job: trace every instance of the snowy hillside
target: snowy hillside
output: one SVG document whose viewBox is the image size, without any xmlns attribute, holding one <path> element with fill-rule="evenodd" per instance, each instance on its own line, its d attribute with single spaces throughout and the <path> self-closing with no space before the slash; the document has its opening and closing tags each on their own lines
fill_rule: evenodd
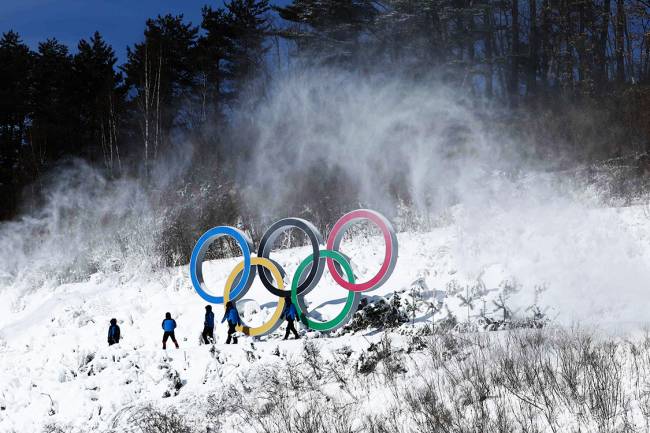
<svg viewBox="0 0 650 433">
<path fill-rule="evenodd" d="M 386 334 L 370 328 L 356 333 L 340 332 L 330 337 L 309 332 L 302 341 L 280 341 L 284 328 L 258 341 L 244 337 L 238 346 L 224 346 L 226 326 L 218 323 L 215 335 L 218 341 L 214 347 L 199 344 L 205 302 L 191 288 L 187 266 L 140 273 L 98 271 L 85 281 L 63 284 L 11 297 L 17 291 L 9 285 L 0 289 L 8 296 L 0 322 L 0 432 L 39 432 L 48 424 L 56 424 L 74 431 L 124 431 L 137 423 L 137 415 L 147 404 L 164 411 L 174 408 L 194 422 L 196 430 L 259 431 L 242 409 L 232 409 L 239 399 L 261 399 L 260 405 L 277 403 L 278 396 L 265 395 L 263 390 L 294 366 L 318 382 L 307 397 L 283 402 L 305 410 L 312 404 L 326 405 L 336 395 L 335 407 L 352 405 L 366 416 L 385 414 L 396 397 L 388 385 L 392 378 L 361 375 L 369 359 L 388 345 L 404 356 L 414 348 L 414 337 L 425 324 L 454 317 L 460 322 L 483 323 L 479 316 L 500 320 L 505 313 L 513 318 L 531 317 L 538 310 L 561 324 L 594 316 L 593 304 L 600 307 L 598 319 L 608 323 L 623 317 L 641 323 L 645 318 L 634 314 L 648 304 L 638 295 L 645 286 L 639 279 L 648 272 L 650 224 L 642 208 L 591 210 L 571 218 L 561 215 L 568 228 L 538 225 L 520 233 L 499 225 L 500 218 L 485 213 L 480 234 L 467 231 L 464 220 L 476 221 L 478 216 L 457 211 L 456 222 L 425 233 L 406 232 L 398 235 L 400 254 L 394 274 L 383 287 L 364 295 L 371 303 L 383 298 L 390 301 L 396 292 L 401 300 L 401 309 L 416 324 L 406 323 Z M 375 274 L 384 252 L 380 237 L 366 237 L 343 243 L 343 252 L 351 257 L 356 276 L 363 281 Z M 320 284 L 306 299 L 325 319 L 338 313 L 346 291 L 335 285 L 327 273 Z M 275 298 L 257 281 L 239 308 L 250 325 L 259 323 L 275 308 Z M 415 345 L 416 352 L 397 362 L 386 374 L 399 376 L 399 383 L 426 383 L 427 378 L 418 376 L 418 358 L 432 363 L 428 345 Z M 218 294 L 238 259 L 227 259 L 204 264 L 207 285 Z M 168 310 L 177 321 L 180 349 L 161 350 L 161 321 Z M 289 276 L 311 251 L 302 247 L 273 252 L 272 257 L 285 268 Z M 105 341 L 110 318 L 116 317 L 124 335 L 121 344 L 108 348 Z M 320 366 L 309 366 L 309 355 L 323 361 Z M 339 364 L 341 377 L 326 368 Z M 587 297 L 599 277 L 598 291 Z M 604 285 L 617 292 L 614 296 L 600 288 Z M 548 214 L 547 223 L 553 225 L 554 215 Z M 581 272 L 593 268 L 592 276 Z"/>
</svg>

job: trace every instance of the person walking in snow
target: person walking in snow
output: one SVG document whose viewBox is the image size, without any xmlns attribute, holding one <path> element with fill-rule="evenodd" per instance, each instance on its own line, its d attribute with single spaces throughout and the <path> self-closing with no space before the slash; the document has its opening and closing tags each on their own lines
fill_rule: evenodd
<svg viewBox="0 0 650 433">
<path fill-rule="evenodd" d="M 297 317 L 297 312 L 296 307 L 292 304 L 291 299 L 287 299 L 285 307 L 283 311 L 282 316 L 287 322 L 286 332 L 283 340 L 287 340 L 291 332 L 294 334 L 295 340 L 300 338 L 294 326 L 294 322 Z"/>
<path fill-rule="evenodd" d="M 168 311 L 165 318 L 162 323 L 162 327 L 164 331 L 163 340 L 162 339 L 163 346 L 163 350 L 166 350 L 166 342 L 170 337 L 178 350 L 179 346 L 176 339 L 175 340 L 175 335 L 174 331 L 177 327 L 176 323 L 174 319 L 172 319 L 171 315 Z"/>
<path fill-rule="evenodd" d="M 115 318 L 110 319 L 110 324 L 108 332 L 108 345 L 111 346 L 111 345 L 119 343 L 120 337 L 120 329 Z"/>
<path fill-rule="evenodd" d="M 230 344 L 232 337 L 233 345 L 238 343 L 237 337 L 233 335 L 236 331 L 236 326 L 242 325 L 242 323 L 235 305 L 232 301 L 228 301 L 226 305 L 226 310 L 221 322 L 222 323 L 227 320 L 228 324 L 228 336 L 225 344 Z"/>
<path fill-rule="evenodd" d="M 209 344 L 210 342 L 214 340 L 213 334 L 214 324 L 214 314 L 210 305 L 207 305 L 205 308 L 206 312 L 204 322 L 204 328 L 202 333 L 202 337 L 205 344 Z"/>
</svg>

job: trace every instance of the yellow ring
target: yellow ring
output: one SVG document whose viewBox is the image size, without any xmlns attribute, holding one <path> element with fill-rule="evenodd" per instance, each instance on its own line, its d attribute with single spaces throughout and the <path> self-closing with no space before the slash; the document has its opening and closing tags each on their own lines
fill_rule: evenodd
<svg viewBox="0 0 650 433">
<path fill-rule="evenodd" d="M 249 336 L 260 336 L 268 334 L 272 332 L 278 328 L 282 322 L 281 318 L 285 303 L 285 299 L 280 297 L 276 308 L 270 320 L 260 326 L 252 328 L 244 325 L 240 325 L 236 327 L 237 331 Z M 280 271 L 269 259 L 261 257 L 251 257 L 251 265 L 259 265 L 270 270 L 280 290 L 284 290 L 284 283 Z M 242 271 L 245 263 L 242 261 L 235 267 L 227 279 L 224 291 L 224 310 L 226 304 L 230 299 L 230 291 L 236 277 Z"/>
</svg>

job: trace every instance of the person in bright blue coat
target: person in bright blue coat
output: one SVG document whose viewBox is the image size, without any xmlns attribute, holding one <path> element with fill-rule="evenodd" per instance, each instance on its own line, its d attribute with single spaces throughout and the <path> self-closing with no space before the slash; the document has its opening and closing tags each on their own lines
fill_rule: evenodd
<svg viewBox="0 0 650 433">
<path fill-rule="evenodd" d="M 237 337 L 233 335 L 236 331 L 236 326 L 243 325 L 235 305 L 232 301 L 228 301 L 226 305 L 226 310 L 221 322 L 222 323 L 226 321 L 228 322 L 228 336 L 225 344 L 230 344 L 231 339 L 234 345 L 238 343 Z"/>
<path fill-rule="evenodd" d="M 300 338 L 295 328 L 294 323 L 298 316 L 296 308 L 292 303 L 290 298 L 287 298 L 285 306 L 283 312 L 283 318 L 285 318 L 287 322 L 286 332 L 283 340 L 287 340 L 291 332 L 294 334 L 295 340 Z"/>
<path fill-rule="evenodd" d="M 175 330 L 177 326 L 175 320 L 171 318 L 171 313 L 167 312 L 165 318 L 162 323 L 162 327 L 164 331 L 163 340 L 163 349 L 166 350 L 166 342 L 170 337 L 178 350 L 179 346 L 175 337 Z"/>
<path fill-rule="evenodd" d="M 204 328 L 202 333 L 202 337 L 205 344 L 209 344 L 214 339 L 213 335 L 214 325 L 214 314 L 210 305 L 207 305 L 205 308 L 206 310 L 204 322 Z"/>
</svg>

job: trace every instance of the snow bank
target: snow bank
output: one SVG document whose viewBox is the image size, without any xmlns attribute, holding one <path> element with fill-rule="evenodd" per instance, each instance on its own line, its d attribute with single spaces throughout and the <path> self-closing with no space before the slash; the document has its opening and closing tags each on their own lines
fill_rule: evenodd
<svg viewBox="0 0 650 433">
<path fill-rule="evenodd" d="M 278 340 L 283 330 L 259 341 L 245 340 L 238 346 L 225 346 L 225 326 L 218 325 L 215 333 L 218 343 L 214 349 L 199 343 L 205 304 L 190 285 L 186 266 L 139 273 L 100 271 L 83 281 L 44 287 L 11 300 L 13 307 L 4 311 L 0 333 L 0 409 L 0 431 L 37 431 L 43 424 L 54 422 L 90 429 L 108 429 L 125 409 L 149 402 L 187 408 L 247 374 L 252 361 L 273 365 L 279 351 L 289 357 L 301 355 L 302 343 Z M 613 321 L 629 318 L 640 321 L 648 302 L 643 290 L 647 271 L 649 226 L 642 208 L 591 210 L 567 217 L 559 207 L 555 213 L 529 216 L 546 222 L 526 230 L 525 218 L 510 231 L 498 216 L 485 213 L 479 231 L 468 230 L 478 219 L 457 208 L 454 223 L 426 233 L 399 233 L 400 255 L 394 274 L 384 286 L 363 296 L 371 300 L 397 293 L 417 307 L 409 312 L 415 322 L 423 323 L 452 314 L 460 321 L 482 315 L 499 319 L 503 312 L 496 303 L 505 301 L 509 314 L 524 316 L 530 314 L 528 307 L 536 305 L 561 321 Z M 355 272 L 363 281 L 375 273 L 384 254 L 381 238 L 372 236 L 344 242 L 342 249 L 352 260 Z M 325 319 L 335 315 L 346 293 L 327 276 L 306 299 Z M 259 323 L 275 306 L 276 299 L 257 281 L 239 308 L 250 323 Z M 370 329 L 361 333 L 318 339 L 324 351 L 331 354 L 349 345 L 358 354 L 383 335 Z M 204 265 L 206 280 L 212 291 L 218 293 L 237 258 L 209 262 Z M 161 351 L 161 321 L 168 310 L 177 321 L 180 350 Z M 272 256 L 292 275 L 301 260 L 310 253 L 307 247 L 273 252 Z M 107 322 L 116 316 L 124 338 L 118 346 L 106 347 Z M 432 309 L 442 301 L 445 307 L 432 317 Z M 12 296 L 11 288 L 4 288 L 4 296 Z"/>
</svg>

